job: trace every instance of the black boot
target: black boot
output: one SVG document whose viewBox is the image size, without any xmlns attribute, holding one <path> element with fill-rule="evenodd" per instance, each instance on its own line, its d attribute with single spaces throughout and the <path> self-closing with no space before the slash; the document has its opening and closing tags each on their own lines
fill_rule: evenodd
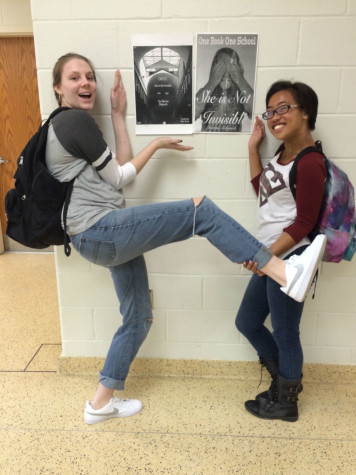
<svg viewBox="0 0 356 475">
<path fill-rule="evenodd" d="M 269 389 L 265 391 L 258 394 L 255 399 L 257 400 L 262 398 L 272 400 L 276 394 L 277 389 L 278 367 L 278 355 L 273 359 L 265 359 L 261 357 L 259 360 L 261 366 L 266 368 L 272 379 L 271 385 L 270 385 Z M 262 373 L 261 376 L 262 379 Z M 261 370 L 262 372 L 262 367 Z"/>
<path fill-rule="evenodd" d="M 278 354 L 274 359 L 270 359 L 270 360 L 262 358 L 259 359 L 260 364 L 267 369 L 272 379 L 271 385 L 270 385 L 269 389 L 265 391 L 258 394 L 255 398 L 256 400 L 262 398 L 273 400 L 276 396 L 278 387 L 279 363 Z M 299 393 L 303 391 L 303 386 L 301 382 L 298 388 Z"/>
<path fill-rule="evenodd" d="M 301 378 L 296 380 L 286 380 L 280 376 L 277 377 L 276 393 L 273 400 L 263 398 L 247 401 L 245 403 L 245 407 L 249 412 L 257 417 L 264 419 L 277 419 L 289 422 L 294 422 L 298 420 L 298 408 L 297 403 L 298 399 L 298 395 L 301 391 Z"/>
</svg>

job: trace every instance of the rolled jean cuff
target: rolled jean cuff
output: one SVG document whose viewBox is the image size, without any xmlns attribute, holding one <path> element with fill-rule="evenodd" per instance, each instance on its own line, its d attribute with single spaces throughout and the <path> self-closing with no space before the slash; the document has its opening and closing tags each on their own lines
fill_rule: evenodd
<svg viewBox="0 0 356 475">
<path fill-rule="evenodd" d="M 105 387 L 110 389 L 119 390 L 124 390 L 125 384 L 125 380 L 116 380 L 112 378 L 105 376 L 100 372 L 99 375 L 99 382 Z"/>
<path fill-rule="evenodd" d="M 260 269 L 266 265 L 270 260 L 273 255 L 274 255 L 272 251 L 264 246 L 262 246 L 257 253 L 254 258 L 254 262 L 257 262 L 257 268 Z"/>
</svg>

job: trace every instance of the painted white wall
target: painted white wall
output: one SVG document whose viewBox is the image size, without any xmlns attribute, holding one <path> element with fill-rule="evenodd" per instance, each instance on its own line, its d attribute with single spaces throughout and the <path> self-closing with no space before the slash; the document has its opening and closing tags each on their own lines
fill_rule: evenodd
<svg viewBox="0 0 356 475">
<path fill-rule="evenodd" d="M 71 50 L 88 56 L 97 67 L 101 94 L 95 115 L 110 146 L 114 146 L 110 124 L 109 92 L 115 68 L 120 67 L 128 94 L 128 127 L 135 153 L 151 138 L 135 135 L 131 34 L 218 32 L 216 33 L 250 32 L 259 34 L 259 46 L 255 112 L 260 114 L 264 109 L 264 98 L 268 87 L 275 80 L 284 78 L 306 82 L 317 91 L 320 101 L 320 112 L 314 137 L 321 140 L 328 155 L 342 166 L 356 185 L 356 152 L 354 136 L 356 128 L 356 0 L 253 0 L 150 0 L 133 0 L 129 2 L 117 0 L 31 0 L 42 115 L 47 115 L 56 106 L 51 89 L 51 69 L 59 56 Z M 257 356 L 248 343 L 235 329 L 234 318 L 249 277 L 241 266 L 230 263 L 203 239 L 195 238 L 187 242 L 170 245 L 147 254 L 150 286 L 153 290 L 155 323 L 138 356 L 161 358 L 240 360 L 254 360 Z M 193 145 L 195 150 L 184 155 L 160 151 L 133 184 L 125 189 L 128 206 L 149 202 L 178 199 L 207 194 L 249 230 L 254 231 L 256 200 L 249 183 L 247 152 L 248 135 L 221 136 L 197 134 L 184 137 L 184 141 Z M 75 253 L 68 259 L 60 248 L 56 253 L 63 346 L 63 356 L 105 356 L 113 334 L 121 319 L 116 298 L 108 271 L 88 263 Z M 301 330 L 306 362 L 338 364 L 356 364 L 356 259 L 351 263 L 323 264 L 315 300 L 307 299 Z M 264 157 L 272 157 L 277 143 L 270 136 L 262 151 Z"/>
<path fill-rule="evenodd" d="M 33 30 L 32 27 L 32 22 L 30 0 L 0 0 L 0 36 L 17 35 L 25 36 L 32 35 Z"/>
</svg>

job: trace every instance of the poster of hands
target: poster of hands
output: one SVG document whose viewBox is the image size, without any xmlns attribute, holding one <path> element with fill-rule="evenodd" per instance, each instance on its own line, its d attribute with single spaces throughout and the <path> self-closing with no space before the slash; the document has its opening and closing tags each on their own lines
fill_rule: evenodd
<svg viewBox="0 0 356 475">
<path fill-rule="evenodd" d="M 203 133 L 251 133 L 257 58 L 258 34 L 200 34 L 196 35 L 195 92 L 193 99 L 192 77 L 193 67 L 193 35 L 182 35 L 134 35 L 132 39 L 134 66 L 135 104 L 136 114 L 136 134 L 190 134 L 194 132 Z"/>
<path fill-rule="evenodd" d="M 195 117 L 194 132 L 213 133 L 252 133 L 252 118 L 253 110 L 257 55 L 258 34 L 197 34 L 196 74 Z"/>
<path fill-rule="evenodd" d="M 191 134 L 193 130 L 192 109 L 192 55 L 193 35 L 134 35 L 132 39 L 134 63 L 135 96 L 136 116 L 136 134 Z"/>
</svg>

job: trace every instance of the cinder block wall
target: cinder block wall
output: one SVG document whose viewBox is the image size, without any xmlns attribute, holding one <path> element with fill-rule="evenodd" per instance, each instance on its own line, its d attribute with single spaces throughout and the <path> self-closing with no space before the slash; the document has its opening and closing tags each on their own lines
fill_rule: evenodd
<svg viewBox="0 0 356 475">
<path fill-rule="evenodd" d="M 75 51 L 90 57 L 98 69 L 100 97 L 94 114 L 109 144 L 113 146 L 113 137 L 110 125 L 109 93 L 115 68 L 121 68 L 129 99 L 127 120 L 134 151 L 138 152 L 151 137 L 135 136 L 134 121 L 133 68 L 131 34 L 184 33 L 259 33 L 259 46 L 255 112 L 263 113 L 265 92 L 272 81 L 282 78 L 304 81 L 314 87 L 320 98 L 320 112 L 314 137 L 322 140 L 327 154 L 341 165 L 356 185 L 356 159 L 354 138 L 356 127 L 356 0 L 301 0 L 297 2 L 289 0 L 150 0 L 134 0 L 130 2 L 119 0 L 63 0 L 59 3 L 46 0 L 31 0 L 42 114 L 46 116 L 55 106 L 51 88 L 51 70 L 56 59 L 66 52 Z M 233 360 L 255 360 L 256 355 L 244 338 L 235 329 L 234 318 L 249 277 L 241 266 L 230 263 L 203 239 L 195 238 L 187 242 L 175 244 L 147 254 L 150 286 L 153 291 L 155 323 L 139 354 L 144 357 L 163 358 Z M 183 155 L 160 150 L 135 182 L 125 190 L 128 206 L 149 202 L 179 199 L 206 194 L 253 232 L 256 206 L 256 200 L 249 183 L 247 152 L 248 135 L 202 135 L 184 136 L 184 141 L 193 145 L 195 150 Z M 108 271 L 89 264 L 74 253 L 68 260 L 60 248 L 56 253 L 62 332 L 63 356 L 105 356 L 112 336 L 121 319 L 116 298 Z M 352 263 L 324 264 L 318 284 L 316 298 L 307 300 L 301 329 L 306 361 L 314 363 L 356 364 L 356 258 Z M 277 143 L 269 136 L 262 151 L 265 158 L 272 157 Z"/>
</svg>

